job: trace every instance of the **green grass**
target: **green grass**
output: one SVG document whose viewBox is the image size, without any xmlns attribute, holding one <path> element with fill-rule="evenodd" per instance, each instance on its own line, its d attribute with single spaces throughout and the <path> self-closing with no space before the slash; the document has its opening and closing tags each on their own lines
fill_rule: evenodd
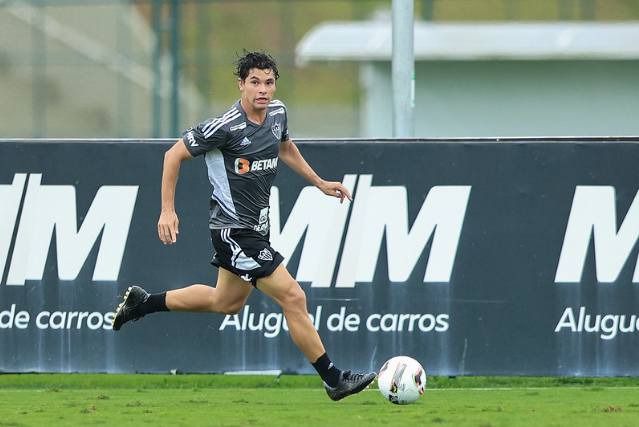
<svg viewBox="0 0 639 427">
<path fill-rule="evenodd" d="M 52 374 L 23 374 L 19 375 L 0 375 L 0 426 L 67 425 L 232 426 L 346 426 L 414 425 L 418 424 L 460 426 L 630 426 L 639 425 L 639 379 L 623 378 L 600 379 L 586 378 L 455 378 L 431 377 L 426 392 L 414 405 L 398 406 L 385 402 L 374 385 L 360 394 L 336 403 L 327 398 L 317 376 L 283 376 L 279 378 L 264 376 L 185 375 L 169 376 L 160 375 Z"/>
</svg>

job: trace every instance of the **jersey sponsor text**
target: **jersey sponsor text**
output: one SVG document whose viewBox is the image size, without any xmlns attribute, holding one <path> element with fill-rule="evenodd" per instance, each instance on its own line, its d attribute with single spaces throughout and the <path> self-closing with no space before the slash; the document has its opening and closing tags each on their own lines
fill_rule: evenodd
<svg viewBox="0 0 639 427">
<path fill-rule="evenodd" d="M 279 158 L 275 157 L 276 158 L 255 160 L 251 162 L 249 160 L 241 158 L 237 158 L 235 161 L 235 172 L 239 174 L 244 174 L 250 171 L 252 172 L 273 169 L 277 168 Z"/>
</svg>

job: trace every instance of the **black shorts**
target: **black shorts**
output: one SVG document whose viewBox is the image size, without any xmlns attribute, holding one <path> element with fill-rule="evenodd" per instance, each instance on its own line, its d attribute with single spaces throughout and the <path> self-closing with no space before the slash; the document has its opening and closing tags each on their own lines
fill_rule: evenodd
<svg viewBox="0 0 639 427">
<path fill-rule="evenodd" d="M 259 278 L 270 276 L 283 261 L 283 256 L 270 246 L 269 237 L 250 229 L 232 228 L 224 229 L 211 229 L 211 235 L 212 243 L 216 253 L 211 261 L 212 265 L 229 270 L 254 286 Z"/>
</svg>

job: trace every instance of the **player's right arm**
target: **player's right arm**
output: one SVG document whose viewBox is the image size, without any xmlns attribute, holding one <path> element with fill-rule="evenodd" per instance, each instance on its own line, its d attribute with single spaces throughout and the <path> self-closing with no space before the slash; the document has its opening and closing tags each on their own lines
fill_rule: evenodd
<svg viewBox="0 0 639 427">
<path fill-rule="evenodd" d="M 158 224 L 158 234 L 161 241 L 165 244 L 171 244 L 177 242 L 177 234 L 179 234 L 179 220 L 175 208 L 175 193 L 181 162 L 194 158 L 186 147 L 183 139 L 179 139 L 165 154 L 164 159 L 161 189 L 161 212 Z"/>
</svg>

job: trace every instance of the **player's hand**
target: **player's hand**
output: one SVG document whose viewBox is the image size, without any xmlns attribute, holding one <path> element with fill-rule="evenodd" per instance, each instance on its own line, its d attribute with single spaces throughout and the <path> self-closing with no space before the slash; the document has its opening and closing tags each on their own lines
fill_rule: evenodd
<svg viewBox="0 0 639 427">
<path fill-rule="evenodd" d="M 176 243 L 179 232 L 179 220 L 177 215 L 175 211 L 162 211 L 158 223 L 158 234 L 161 241 L 165 244 L 171 244 Z"/>
<path fill-rule="evenodd" d="M 340 203 L 343 203 L 344 199 L 349 199 L 347 200 L 352 201 L 353 199 L 348 190 L 339 182 L 331 182 L 323 181 L 318 187 L 324 194 L 335 197 L 340 198 Z"/>
</svg>

